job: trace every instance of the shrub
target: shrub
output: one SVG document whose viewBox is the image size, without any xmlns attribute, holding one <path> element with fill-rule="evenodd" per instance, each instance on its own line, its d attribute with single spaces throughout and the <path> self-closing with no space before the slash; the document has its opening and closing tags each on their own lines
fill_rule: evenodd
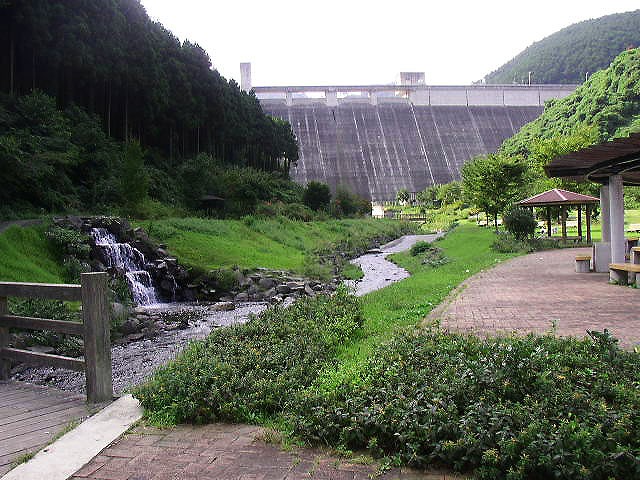
<svg viewBox="0 0 640 480">
<path fill-rule="evenodd" d="M 503 220 L 505 228 L 509 232 L 518 240 L 523 240 L 529 237 L 532 237 L 535 232 L 537 225 L 537 223 L 531 211 L 527 209 L 519 207 L 514 207 L 507 211 L 503 216 Z"/>
<path fill-rule="evenodd" d="M 491 248 L 495 251 L 501 253 L 527 253 L 532 251 L 532 248 L 528 242 L 517 240 L 514 236 L 509 233 L 499 233 L 495 241 L 492 243 Z"/>
<path fill-rule="evenodd" d="M 341 383 L 333 390 L 308 389 L 299 393 L 288 408 L 296 433 L 306 439 L 350 449 L 374 448 L 374 453 L 394 456 L 400 462 L 421 467 L 442 463 L 459 471 L 475 470 L 477 478 L 496 479 L 552 478 L 579 479 L 638 478 L 640 467 L 638 429 L 640 425 L 640 395 L 637 390 L 640 354 L 619 350 L 609 335 L 602 334 L 583 340 L 557 338 L 551 335 L 526 337 L 484 338 L 420 330 L 398 334 L 370 357 L 359 382 Z"/>
<path fill-rule="evenodd" d="M 333 297 L 322 296 L 298 301 L 288 308 L 275 307 L 250 320 L 246 324 L 215 330 L 206 340 L 193 343 L 172 362 L 158 370 L 148 383 L 135 389 L 134 394 L 142 403 L 151 419 L 161 422 L 254 421 L 258 418 L 281 412 L 286 404 L 297 391 L 312 384 L 320 370 L 333 358 L 339 345 L 354 337 L 362 326 L 363 318 L 356 298 L 347 294 L 346 289 L 339 289 Z"/>
<path fill-rule="evenodd" d="M 271 203 L 269 202 L 258 205 L 255 212 L 255 215 L 261 217 L 271 217 L 282 216 L 294 220 L 304 221 L 306 222 L 314 220 L 316 216 L 314 211 L 305 205 L 298 203 L 285 203 L 281 202 Z"/>
<path fill-rule="evenodd" d="M 325 210 L 329 208 L 331 197 L 329 186 L 320 182 L 312 181 L 307 184 L 304 190 L 302 200 L 305 205 L 313 210 Z"/>
<path fill-rule="evenodd" d="M 431 249 L 433 245 L 429 242 L 425 241 L 418 241 L 411 247 L 410 252 L 411 256 L 416 256 L 425 252 Z"/>
</svg>

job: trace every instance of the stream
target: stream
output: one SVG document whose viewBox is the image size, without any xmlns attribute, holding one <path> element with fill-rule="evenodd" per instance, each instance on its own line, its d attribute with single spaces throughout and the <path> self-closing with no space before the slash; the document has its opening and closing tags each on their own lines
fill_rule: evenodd
<svg viewBox="0 0 640 480">
<path fill-rule="evenodd" d="M 392 284 L 410 276 L 409 272 L 386 259 L 388 255 L 408 250 L 418 241 L 423 241 L 432 242 L 441 237 L 444 233 L 440 232 L 439 233 L 427 235 L 407 235 L 386 244 L 377 249 L 355 259 L 349 262 L 360 267 L 364 273 L 364 277 L 358 281 L 350 280 L 345 282 L 348 286 L 352 288 L 356 296 L 361 296 Z"/>
<path fill-rule="evenodd" d="M 112 349 L 113 382 L 114 392 L 118 395 L 130 388 L 141 383 L 149 377 L 157 367 L 174 358 L 190 341 L 206 337 L 213 329 L 246 322 L 252 314 L 258 314 L 268 308 L 269 303 L 239 303 L 233 311 L 217 311 L 212 303 L 181 303 L 157 304 L 144 307 L 147 314 L 154 317 L 173 316 L 184 314 L 191 318 L 187 328 L 179 329 L 172 326 L 159 330 L 157 336 L 123 344 L 114 344 Z M 387 255 L 407 250 L 418 241 L 433 241 L 443 234 L 429 235 L 408 235 L 393 241 L 370 253 L 354 259 L 351 263 L 358 265 L 363 269 L 364 276 L 360 281 L 346 281 L 358 296 L 383 288 L 390 284 L 408 277 L 409 273 L 386 259 Z M 84 373 L 48 367 L 31 367 L 20 365 L 12 371 L 12 379 L 36 384 L 53 386 L 60 389 L 84 393 L 85 387 Z"/>
</svg>

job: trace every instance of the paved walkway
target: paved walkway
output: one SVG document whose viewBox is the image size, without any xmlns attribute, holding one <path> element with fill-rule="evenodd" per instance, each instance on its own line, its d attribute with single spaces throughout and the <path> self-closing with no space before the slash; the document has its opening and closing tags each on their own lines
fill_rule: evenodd
<svg viewBox="0 0 640 480">
<path fill-rule="evenodd" d="M 432 312 L 429 319 L 440 318 L 442 327 L 450 330 L 480 333 L 515 332 L 522 334 L 533 332 L 541 333 L 549 330 L 555 321 L 558 336 L 584 336 L 587 330 L 602 330 L 606 328 L 627 348 L 640 344 L 640 290 L 632 288 L 608 284 L 608 273 L 590 273 L 576 274 L 574 268 L 574 256 L 581 254 L 590 254 L 592 250 L 583 248 L 554 250 L 535 253 L 513 259 L 498 265 L 494 268 L 476 275 L 465 282 L 442 307 Z"/>
<path fill-rule="evenodd" d="M 417 472 L 405 469 L 395 469 L 377 476 L 379 472 L 376 465 L 360 465 L 346 462 L 318 450 L 298 449 L 287 451 L 266 442 L 270 435 L 258 427 L 238 425 L 213 424 L 201 426 L 182 425 L 168 430 L 160 430 L 152 427 L 142 426 L 125 435 L 77 472 L 71 479 L 130 480 L 165 480 L 172 479 L 197 480 L 303 480 L 316 479 L 339 480 L 369 480 L 373 478 L 407 480 L 435 480 L 461 478 L 450 474 Z"/>
</svg>

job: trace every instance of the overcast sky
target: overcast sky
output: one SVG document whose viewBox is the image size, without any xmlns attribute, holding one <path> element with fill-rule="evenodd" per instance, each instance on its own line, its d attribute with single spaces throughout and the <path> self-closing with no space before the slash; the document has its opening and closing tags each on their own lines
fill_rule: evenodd
<svg viewBox="0 0 640 480">
<path fill-rule="evenodd" d="M 384 84 L 396 81 L 400 71 L 425 71 L 427 84 L 469 84 L 500 66 L 529 45 L 573 23 L 609 14 L 634 10 L 640 6 L 637 0 L 563 0 L 511 1 L 409 0 L 393 1 L 327 0 L 320 2 L 277 0 L 254 1 L 158 0 L 141 0 L 149 15 L 160 22 L 182 40 L 187 39 L 198 44 L 208 52 L 216 69 L 225 77 L 239 79 L 239 62 L 252 62 L 253 86 L 281 85 Z"/>
</svg>

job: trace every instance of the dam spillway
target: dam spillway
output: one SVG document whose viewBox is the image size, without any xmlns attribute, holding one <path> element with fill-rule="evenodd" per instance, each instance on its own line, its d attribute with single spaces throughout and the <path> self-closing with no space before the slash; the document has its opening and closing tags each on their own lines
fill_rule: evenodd
<svg viewBox="0 0 640 480">
<path fill-rule="evenodd" d="M 417 192 L 435 184 L 442 184 L 459 179 L 462 165 L 476 156 L 495 152 L 505 139 L 515 134 L 525 124 L 533 120 L 543 112 L 545 100 L 567 96 L 576 86 L 491 87 L 477 86 L 464 87 L 386 86 L 395 89 L 393 95 L 381 96 L 382 87 L 344 87 L 343 91 L 365 91 L 368 95 L 338 98 L 335 87 L 255 87 L 264 112 L 290 122 L 299 144 L 299 160 L 291 169 L 291 177 L 301 185 L 316 180 L 328 184 L 334 192 L 338 186 L 342 186 L 376 202 L 393 200 L 400 189 Z M 326 88 L 325 98 L 304 98 L 292 96 L 299 92 L 316 90 Z M 284 92 L 287 98 L 273 98 L 274 92 Z"/>
</svg>

